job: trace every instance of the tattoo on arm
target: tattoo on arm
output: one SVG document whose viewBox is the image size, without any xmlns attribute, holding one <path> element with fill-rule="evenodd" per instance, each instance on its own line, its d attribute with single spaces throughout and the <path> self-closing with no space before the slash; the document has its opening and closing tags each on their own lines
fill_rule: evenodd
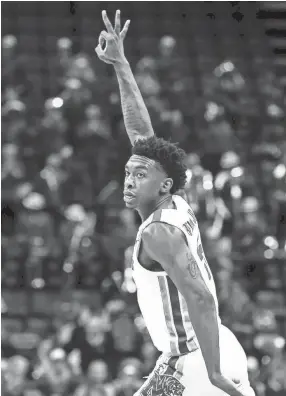
<svg viewBox="0 0 286 396">
<path fill-rule="evenodd" d="M 188 270 L 191 275 L 193 279 L 197 278 L 197 273 L 198 275 L 197 268 L 197 264 L 195 259 L 193 255 L 189 252 L 186 254 L 187 258 L 188 266 Z"/>
<path fill-rule="evenodd" d="M 154 133 L 150 117 L 146 106 L 132 71 L 129 64 L 126 64 L 115 68 L 119 85 L 124 123 L 127 133 L 132 144 L 139 138 L 146 138 L 154 135 Z"/>
</svg>

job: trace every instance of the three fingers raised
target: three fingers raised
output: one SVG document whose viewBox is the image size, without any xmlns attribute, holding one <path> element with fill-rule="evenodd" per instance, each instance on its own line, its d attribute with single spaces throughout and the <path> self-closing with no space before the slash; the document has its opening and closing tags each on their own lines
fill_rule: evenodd
<svg viewBox="0 0 286 396">
<path fill-rule="evenodd" d="M 116 13 L 115 18 L 115 22 L 114 29 L 109 19 L 105 10 L 103 10 L 102 13 L 102 18 L 108 33 L 113 34 L 115 33 L 118 36 L 120 36 L 120 38 L 124 39 L 128 30 L 130 24 L 130 20 L 127 20 L 123 27 L 122 31 L 120 31 L 121 27 L 120 10 L 117 10 Z"/>
<path fill-rule="evenodd" d="M 115 36 L 119 37 L 123 41 L 126 35 L 130 24 L 130 20 L 127 20 L 123 28 L 120 32 L 121 26 L 120 14 L 120 10 L 116 11 L 114 28 L 113 28 L 105 10 L 103 12 L 102 10 L 102 15 L 103 21 L 107 30 L 107 31 L 104 30 L 100 33 L 98 41 L 98 46 L 94 49 L 101 60 L 105 55 L 105 53 L 106 47 L 103 51 L 104 43 L 115 39 Z"/>
</svg>

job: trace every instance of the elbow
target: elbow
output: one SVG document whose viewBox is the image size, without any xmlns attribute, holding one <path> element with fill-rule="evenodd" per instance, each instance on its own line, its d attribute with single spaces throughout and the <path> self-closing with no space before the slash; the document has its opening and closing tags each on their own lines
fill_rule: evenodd
<svg viewBox="0 0 286 396">
<path fill-rule="evenodd" d="M 212 385 L 217 386 L 220 384 L 220 380 L 222 375 L 220 371 L 214 371 L 216 372 L 209 373 L 208 376 L 210 381 Z"/>
<path fill-rule="evenodd" d="M 209 290 L 205 285 L 198 285 L 198 283 L 196 288 L 193 282 L 191 285 L 189 282 L 183 283 L 181 288 L 178 287 L 185 299 L 187 303 L 191 306 L 199 308 L 200 310 L 211 311 L 215 308 L 215 301 L 213 296 Z"/>
<path fill-rule="evenodd" d="M 213 296 L 208 292 L 203 291 L 205 292 L 199 292 L 195 294 L 195 298 L 194 299 L 197 305 L 205 307 L 204 308 L 204 309 L 208 308 L 212 309 L 213 308 L 215 304 Z"/>
<path fill-rule="evenodd" d="M 213 297 L 203 293 L 196 293 L 195 295 L 193 292 L 191 296 L 189 293 L 184 295 L 185 300 L 186 300 L 189 311 L 194 313 L 203 312 L 206 314 L 211 313 L 215 310 L 215 305 Z"/>
</svg>

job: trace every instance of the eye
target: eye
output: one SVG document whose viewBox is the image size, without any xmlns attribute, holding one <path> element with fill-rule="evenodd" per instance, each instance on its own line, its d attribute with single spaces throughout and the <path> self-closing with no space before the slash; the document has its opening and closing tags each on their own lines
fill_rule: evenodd
<svg viewBox="0 0 286 396">
<path fill-rule="evenodd" d="M 125 177 L 128 177 L 130 175 L 130 171 L 129 173 L 126 169 L 125 172 Z"/>
<path fill-rule="evenodd" d="M 139 172 L 135 175 L 140 179 L 145 177 L 145 174 L 141 172 Z"/>
</svg>

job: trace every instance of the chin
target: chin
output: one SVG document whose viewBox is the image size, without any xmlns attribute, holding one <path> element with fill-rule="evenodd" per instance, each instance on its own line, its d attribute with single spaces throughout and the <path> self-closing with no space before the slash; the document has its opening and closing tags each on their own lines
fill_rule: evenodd
<svg viewBox="0 0 286 396">
<path fill-rule="evenodd" d="M 124 197 L 123 199 L 126 207 L 132 209 L 136 209 L 137 205 L 137 203 L 138 203 L 136 198 L 135 197 L 133 198 Z"/>
<path fill-rule="evenodd" d="M 135 202 L 131 202 L 124 200 L 125 206 L 126 207 L 131 209 L 135 209 L 136 208 L 136 204 Z"/>
<path fill-rule="evenodd" d="M 133 205 L 135 204 L 125 202 L 125 207 L 130 209 L 134 209 L 135 210 L 136 209 L 136 205 Z"/>
</svg>

